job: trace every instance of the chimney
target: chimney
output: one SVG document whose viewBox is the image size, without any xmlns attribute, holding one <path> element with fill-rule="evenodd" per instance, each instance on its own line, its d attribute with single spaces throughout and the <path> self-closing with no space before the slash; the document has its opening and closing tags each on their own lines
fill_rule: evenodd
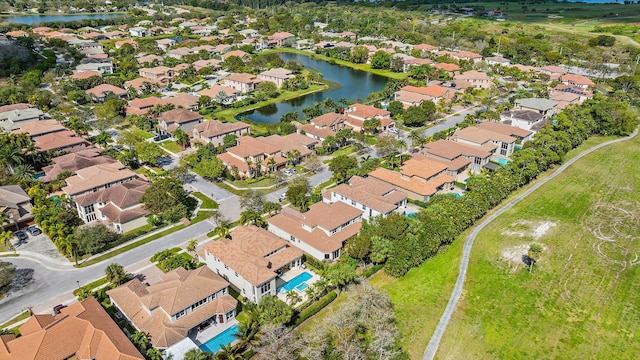
<svg viewBox="0 0 640 360">
<path fill-rule="evenodd" d="M 269 261 L 267 264 L 267 268 L 270 269 L 272 268 L 272 263 Z"/>
</svg>

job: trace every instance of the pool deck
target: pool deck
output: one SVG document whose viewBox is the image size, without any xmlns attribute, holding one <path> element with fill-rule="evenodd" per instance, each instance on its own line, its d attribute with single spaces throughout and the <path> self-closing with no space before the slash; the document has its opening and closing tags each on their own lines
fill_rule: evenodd
<svg viewBox="0 0 640 360">
<path fill-rule="evenodd" d="M 310 279 L 304 282 L 310 286 L 320 280 L 320 276 L 316 274 L 308 268 L 295 268 L 290 270 L 276 280 L 277 288 L 304 272 L 308 272 L 313 277 Z M 303 303 L 307 300 L 306 291 L 300 291 L 296 289 L 295 290 L 300 296 L 302 300 L 297 304 L 299 305 Z M 277 298 L 289 304 L 286 293 L 283 294 L 277 291 Z"/>
<path fill-rule="evenodd" d="M 238 321 L 234 318 L 222 324 L 212 325 L 205 329 L 196 333 L 195 336 L 191 334 L 190 338 L 197 344 L 196 345 L 200 346 L 221 333 L 233 326 L 238 324 Z"/>
</svg>

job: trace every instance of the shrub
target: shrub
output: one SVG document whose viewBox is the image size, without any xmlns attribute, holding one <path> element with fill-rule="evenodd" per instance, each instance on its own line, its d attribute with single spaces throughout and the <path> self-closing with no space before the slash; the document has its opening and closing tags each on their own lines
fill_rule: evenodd
<svg viewBox="0 0 640 360">
<path fill-rule="evenodd" d="M 297 326 L 309 318 L 317 313 L 322 309 L 333 301 L 337 297 L 337 293 L 335 291 L 331 291 L 326 295 L 299 313 L 293 319 L 293 327 Z"/>
</svg>

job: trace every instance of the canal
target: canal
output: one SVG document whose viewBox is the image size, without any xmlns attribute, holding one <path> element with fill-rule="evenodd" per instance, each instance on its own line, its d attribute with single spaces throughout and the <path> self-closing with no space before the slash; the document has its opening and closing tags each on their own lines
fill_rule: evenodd
<svg viewBox="0 0 640 360">
<path fill-rule="evenodd" d="M 301 108 L 310 107 L 315 103 L 320 102 L 329 97 L 336 101 L 343 98 L 353 101 L 357 99 L 365 99 L 370 93 L 382 91 L 389 80 L 385 77 L 361 71 L 315 59 L 305 55 L 290 53 L 281 53 L 280 56 L 284 61 L 297 60 L 306 68 L 312 68 L 323 74 L 324 80 L 333 83 L 327 90 L 306 95 L 293 99 L 259 108 L 239 115 L 252 121 L 263 123 L 277 123 L 283 115 L 289 112 L 297 111 L 302 116 Z"/>
<path fill-rule="evenodd" d="M 50 22 L 66 22 L 89 19 L 106 19 L 120 17 L 125 14 L 120 13 L 90 13 L 86 14 L 62 14 L 58 15 L 54 14 L 17 15 L 8 16 L 4 17 L 0 17 L 0 21 L 4 21 L 12 23 L 25 24 L 31 25 Z"/>
</svg>

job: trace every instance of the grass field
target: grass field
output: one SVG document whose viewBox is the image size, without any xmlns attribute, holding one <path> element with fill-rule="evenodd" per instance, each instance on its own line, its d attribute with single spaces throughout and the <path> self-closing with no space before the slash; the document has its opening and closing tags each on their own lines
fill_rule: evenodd
<svg viewBox="0 0 640 360">
<path fill-rule="evenodd" d="M 179 145 L 174 141 L 165 141 L 161 143 L 160 142 L 160 146 L 165 149 L 175 154 L 179 153 L 183 151 L 182 147 Z"/>
<path fill-rule="evenodd" d="M 217 202 L 216 202 L 200 192 L 194 192 L 192 195 L 201 200 L 202 202 L 201 208 L 206 209 L 216 209 L 219 207 L 218 206 Z"/>
<path fill-rule="evenodd" d="M 439 348 L 438 359 L 470 358 L 487 359 L 496 358 L 549 358 L 632 359 L 640 353 L 640 342 L 634 339 L 640 330 L 640 284 L 638 280 L 639 224 L 640 176 L 636 170 L 640 157 L 640 143 L 637 139 L 612 145 L 584 158 L 492 223 L 477 237 L 471 257 L 468 275 L 461 301 Z M 539 242 L 544 247 L 543 256 L 530 274 L 521 259 L 532 242 Z"/>
<path fill-rule="evenodd" d="M 402 337 L 401 341 L 403 349 L 408 352 L 412 359 L 420 359 L 448 301 L 458 273 L 464 240 L 468 234 L 469 230 L 457 239 L 446 249 L 426 261 L 419 267 L 413 269 L 403 277 L 396 279 L 388 276 L 382 271 L 373 276 L 369 281 L 375 286 L 384 290 L 390 294 L 393 303 L 400 332 Z M 592 137 L 580 147 L 569 152 L 566 158 L 570 158 L 584 150 L 611 138 Z"/>
</svg>

